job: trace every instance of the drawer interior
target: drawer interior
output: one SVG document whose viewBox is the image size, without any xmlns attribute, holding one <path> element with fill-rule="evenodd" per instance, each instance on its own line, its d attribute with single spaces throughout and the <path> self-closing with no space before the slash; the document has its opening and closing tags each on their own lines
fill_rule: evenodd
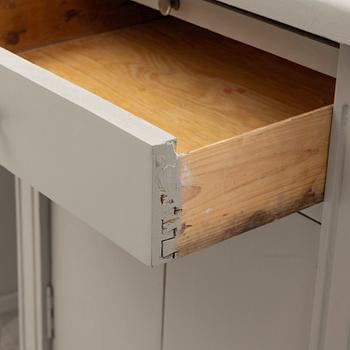
<svg viewBox="0 0 350 350">
<path fill-rule="evenodd" d="M 323 200 L 335 79 L 273 55 L 174 18 L 160 18 L 157 12 L 129 2 L 121 1 L 52 1 L 49 7 L 40 2 L 25 0 L 20 7 L 5 10 L 14 14 L 0 23 L 0 32 L 6 27 L 4 45 L 28 60 L 86 89 L 175 136 L 181 193 L 181 214 L 162 221 L 162 230 L 170 226 L 174 233 L 174 240 L 167 239 L 163 246 L 162 257 L 187 254 L 267 223 Z M 34 13 L 35 20 L 30 17 L 23 28 L 16 22 L 24 14 Z M 15 31 L 9 30 L 9 22 L 17 26 Z"/>
<path fill-rule="evenodd" d="M 185 153 L 300 114 L 331 104 L 333 100 L 334 79 L 267 53 L 173 18 L 165 18 L 112 31 L 54 44 L 21 53 L 24 58 L 57 74 L 62 77 L 75 83 L 165 130 L 177 138 L 177 153 Z"/>
</svg>

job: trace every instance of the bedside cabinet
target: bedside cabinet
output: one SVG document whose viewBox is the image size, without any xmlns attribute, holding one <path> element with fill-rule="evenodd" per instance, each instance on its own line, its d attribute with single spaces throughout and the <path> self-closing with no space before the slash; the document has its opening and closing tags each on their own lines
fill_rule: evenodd
<svg viewBox="0 0 350 350">
<path fill-rule="evenodd" d="M 303 0 L 293 6 L 285 1 L 181 1 L 177 4 L 162 0 L 162 12 L 172 16 L 160 16 L 158 1 L 46 1 L 25 0 L 18 4 L 6 3 L 0 7 L 0 165 L 15 176 L 18 254 L 21 346 L 27 350 L 113 349 L 226 349 L 232 346 L 238 349 L 339 349 L 346 336 L 348 278 L 343 267 L 347 261 L 347 186 L 348 108 L 350 44 L 344 36 L 350 14 L 336 1 L 331 5 L 316 4 L 315 0 Z M 340 22 L 328 32 L 329 18 L 325 14 Z"/>
</svg>

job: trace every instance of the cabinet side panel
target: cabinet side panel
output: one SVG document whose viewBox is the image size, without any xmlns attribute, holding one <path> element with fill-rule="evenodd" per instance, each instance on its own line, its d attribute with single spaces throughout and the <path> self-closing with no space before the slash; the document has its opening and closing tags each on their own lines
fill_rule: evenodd
<svg viewBox="0 0 350 350">
<path fill-rule="evenodd" d="M 213 145 L 183 156 L 181 160 L 181 175 L 183 208 L 182 217 L 182 231 L 177 240 L 177 250 L 181 256 L 209 246 L 307 207 L 323 200 L 332 106 L 328 106 L 315 111 L 274 124 Z"/>
</svg>

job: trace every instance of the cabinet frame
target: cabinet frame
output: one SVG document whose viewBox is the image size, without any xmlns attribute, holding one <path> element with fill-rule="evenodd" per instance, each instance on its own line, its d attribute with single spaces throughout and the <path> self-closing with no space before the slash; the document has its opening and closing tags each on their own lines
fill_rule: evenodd
<svg viewBox="0 0 350 350">
<path fill-rule="evenodd" d="M 51 278 L 50 251 L 50 217 L 49 200 L 16 176 L 15 182 L 16 204 L 17 257 L 18 263 L 18 295 L 19 317 L 19 328 L 20 350 L 50 350 L 53 332 L 50 326 L 49 318 L 54 317 L 51 315 L 50 302 L 47 293 Z"/>
<path fill-rule="evenodd" d="M 340 47 L 335 100 L 332 127 L 331 140 L 325 198 L 323 209 L 322 224 L 317 277 L 316 283 L 309 350 L 325 350 L 329 349 L 340 350 L 347 350 L 349 346 L 350 314 L 350 283 L 349 270 L 350 258 L 349 254 L 350 240 L 349 230 L 350 224 L 348 212 L 350 207 L 350 189 L 349 185 L 350 167 L 349 157 L 350 147 L 350 125 L 349 121 L 350 89 L 350 46 L 341 43 Z"/>
</svg>

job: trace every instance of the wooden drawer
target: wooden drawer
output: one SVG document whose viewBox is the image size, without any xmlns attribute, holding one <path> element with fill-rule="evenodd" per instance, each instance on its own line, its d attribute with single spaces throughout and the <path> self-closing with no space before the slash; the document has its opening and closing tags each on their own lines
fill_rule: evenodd
<svg viewBox="0 0 350 350">
<path fill-rule="evenodd" d="M 3 46 L 14 53 L 1 48 L 0 55 L 0 163 L 18 176 L 22 177 L 51 199 L 68 210 L 147 265 L 155 265 L 193 252 L 272 221 L 323 200 L 334 87 L 334 79 L 262 51 L 172 18 L 158 19 L 158 14 L 137 4 L 103 1 L 99 2 L 53 1 L 49 6 L 28 0 L 15 7 L 9 6 L 0 11 Z"/>
</svg>

